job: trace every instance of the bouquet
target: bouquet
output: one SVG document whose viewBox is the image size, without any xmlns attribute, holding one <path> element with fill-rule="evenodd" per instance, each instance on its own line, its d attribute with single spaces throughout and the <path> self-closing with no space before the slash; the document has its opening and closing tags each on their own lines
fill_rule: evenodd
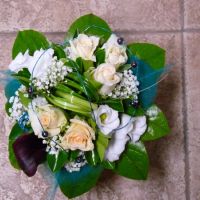
<svg viewBox="0 0 200 200">
<path fill-rule="evenodd" d="M 22 170 L 29 178 L 36 173 L 38 165 L 45 163 L 52 172 L 61 190 L 67 197 L 72 198 L 80 195 L 90 190 L 97 182 L 103 170 L 108 169 L 122 176 L 132 179 L 143 180 L 147 179 L 149 162 L 147 152 L 143 142 L 154 140 L 167 135 L 170 131 L 165 115 L 154 103 L 157 91 L 157 86 L 169 69 L 165 64 L 165 50 L 153 44 L 143 43 L 136 43 L 126 44 L 123 38 L 113 32 L 105 21 L 92 14 L 79 17 L 70 27 L 63 43 L 50 42 L 42 33 L 32 30 L 19 31 L 12 50 L 12 61 L 9 66 L 11 78 L 5 88 L 5 93 L 7 100 L 5 108 L 10 119 L 14 124 L 9 137 L 9 159 L 12 166 L 17 169 Z"/>
</svg>

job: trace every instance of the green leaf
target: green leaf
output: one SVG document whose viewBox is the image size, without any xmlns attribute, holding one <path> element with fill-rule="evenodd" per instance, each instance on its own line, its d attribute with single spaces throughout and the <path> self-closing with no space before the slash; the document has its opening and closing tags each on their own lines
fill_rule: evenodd
<svg viewBox="0 0 200 200">
<path fill-rule="evenodd" d="M 107 137 L 100 132 L 98 132 L 97 140 L 96 141 L 96 145 L 97 151 L 99 155 L 100 160 L 102 161 L 104 158 L 105 151 L 108 145 L 109 141 L 108 137 Z"/>
<path fill-rule="evenodd" d="M 165 65 L 165 50 L 156 45 L 147 43 L 133 43 L 128 45 L 129 50 L 138 58 L 145 62 L 146 63 L 151 67 L 156 70 L 157 70 L 164 67 Z"/>
<path fill-rule="evenodd" d="M 8 144 L 9 158 L 11 164 L 14 168 L 19 169 L 20 169 L 19 165 L 16 159 L 13 149 L 13 144 L 18 137 L 24 134 L 22 129 L 21 129 L 17 123 L 13 126 L 13 127 L 10 133 L 9 138 Z"/>
<path fill-rule="evenodd" d="M 78 64 L 80 68 L 84 69 L 84 71 L 86 71 L 91 67 L 93 67 L 93 61 L 89 60 L 85 60 L 80 57 L 76 59 L 76 63 Z"/>
<path fill-rule="evenodd" d="M 132 104 L 132 99 L 124 99 L 123 101 L 124 113 L 130 115 L 131 116 L 135 116 L 136 111 L 136 107 L 135 109 L 134 106 L 132 106 L 131 102 Z"/>
<path fill-rule="evenodd" d="M 84 71 L 84 75 L 89 82 L 97 89 L 100 89 L 102 85 L 101 83 L 97 82 L 94 78 L 93 73 L 94 75 L 94 69 L 96 68 L 92 67 L 90 68 L 85 72 Z"/>
<path fill-rule="evenodd" d="M 61 191 L 69 198 L 73 198 L 79 196 L 88 191 L 93 187 L 95 186 L 102 172 L 103 168 L 100 166 L 95 166 L 85 165 L 85 166 L 81 168 L 79 172 L 73 172 L 71 173 L 67 171 L 63 168 L 63 169 L 56 173 L 56 178 L 60 187 Z"/>
<path fill-rule="evenodd" d="M 49 45 L 49 43 L 43 34 L 39 32 L 32 30 L 26 30 L 22 31 L 19 31 L 14 43 L 14 45 L 12 51 L 12 56 L 13 60 L 20 52 L 25 54 L 26 50 L 29 50 L 29 54 L 32 55 L 33 55 L 34 51 L 42 49 L 47 49 Z"/>
<path fill-rule="evenodd" d="M 163 112 L 155 105 L 153 105 L 146 111 L 147 117 L 147 123 L 148 127 L 146 131 L 141 138 L 142 141 L 149 141 L 157 139 L 167 135 L 170 133 L 170 129 L 166 118 Z"/>
<path fill-rule="evenodd" d="M 89 151 L 85 152 L 85 156 L 87 161 L 89 165 L 94 166 L 95 166 L 99 163 L 100 159 L 98 154 L 96 150 L 91 150 L 93 151 Z"/>
<path fill-rule="evenodd" d="M 77 93 L 73 90 L 65 85 L 58 83 L 60 84 L 55 85 L 57 86 L 54 88 L 58 90 L 66 93 L 69 94 L 76 96 L 82 99 L 86 99 L 84 97 Z"/>
<path fill-rule="evenodd" d="M 122 101 L 123 100 L 117 99 L 106 99 L 108 100 L 104 100 L 100 101 L 100 104 L 105 104 L 109 106 L 115 110 L 119 111 L 120 112 L 124 112 L 124 107 Z"/>
<path fill-rule="evenodd" d="M 96 58 L 96 60 L 97 66 L 103 63 L 105 63 L 105 50 L 100 48 L 96 50 L 98 51 L 95 52 Z"/>
<path fill-rule="evenodd" d="M 121 66 L 120 66 L 117 71 L 120 72 L 124 72 L 122 71 L 129 70 L 131 68 L 131 64 L 126 64 Z"/>
<path fill-rule="evenodd" d="M 47 160 L 49 168 L 53 171 L 51 172 L 56 172 L 60 170 L 65 164 L 68 160 L 69 155 L 68 152 L 62 151 L 58 151 L 60 152 L 56 155 L 52 155 L 48 154 L 47 156 Z"/>
<path fill-rule="evenodd" d="M 115 172 L 120 175 L 131 179 L 142 180 L 146 180 L 147 178 L 148 173 L 149 161 L 147 153 L 145 147 L 142 142 L 139 142 L 134 144 L 132 143 L 128 143 L 127 147 L 123 154 L 121 155 L 120 160 L 116 162 Z"/>
<path fill-rule="evenodd" d="M 54 50 L 55 57 L 56 55 L 58 59 L 66 58 L 66 55 L 62 47 L 56 44 L 52 44 L 51 46 Z"/>
<path fill-rule="evenodd" d="M 6 102 L 5 106 L 5 110 L 8 116 L 10 116 L 9 108 L 13 107 L 12 106 L 12 104 L 8 102 Z"/>
<path fill-rule="evenodd" d="M 90 35 L 95 35 L 101 37 L 104 41 L 104 42 L 110 37 L 111 33 L 112 33 L 110 28 L 106 22 L 100 18 L 92 14 L 88 14 L 83 16 L 82 16 L 75 21 L 73 22 L 68 31 L 68 37 L 71 38 L 75 37 L 77 34 L 78 33 L 84 33 Z"/>
<path fill-rule="evenodd" d="M 29 99 L 29 98 L 24 96 L 24 93 L 23 93 L 19 91 L 18 94 L 19 92 L 19 97 L 20 101 L 23 105 L 24 107 L 28 108 L 29 103 L 31 103 L 31 99 Z"/>
<path fill-rule="evenodd" d="M 31 75 L 27 68 L 23 68 L 23 69 L 18 72 L 19 73 L 12 74 L 13 77 L 19 81 L 19 82 L 27 87 L 29 87 L 30 80 L 29 80 Z"/>
<path fill-rule="evenodd" d="M 107 160 L 103 160 L 101 164 L 102 164 L 103 167 L 107 169 L 114 170 L 115 168 L 115 162 L 111 162 Z"/>
<path fill-rule="evenodd" d="M 80 151 L 78 150 L 73 150 L 75 151 L 70 151 L 69 158 L 70 163 L 71 162 L 75 160 L 78 156 Z"/>
<path fill-rule="evenodd" d="M 75 112 L 76 112 L 83 115 L 88 117 L 91 116 L 90 112 L 91 110 L 89 106 L 88 109 L 84 109 L 78 105 L 77 106 L 73 104 L 68 103 L 64 98 L 54 97 L 56 96 L 51 95 L 49 96 L 45 96 L 45 97 L 48 101 L 56 106 L 57 106 L 63 109 L 69 110 Z"/>
</svg>

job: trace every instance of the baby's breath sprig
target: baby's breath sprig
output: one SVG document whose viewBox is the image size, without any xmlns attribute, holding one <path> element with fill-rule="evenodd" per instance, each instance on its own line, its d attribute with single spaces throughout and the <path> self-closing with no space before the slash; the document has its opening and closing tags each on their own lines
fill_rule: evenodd
<svg viewBox="0 0 200 200">
<path fill-rule="evenodd" d="M 131 70 L 126 70 L 121 74 L 122 76 L 120 83 L 117 84 L 113 91 L 109 94 L 107 95 L 113 98 L 117 98 L 124 99 L 132 97 L 135 101 L 136 100 L 138 99 L 138 95 L 139 91 L 138 89 L 139 83 L 136 76 L 133 75 Z"/>
<path fill-rule="evenodd" d="M 34 78 L 32 81 L 33 86 L 37 89 L 35 90 L 41 90 L 47 93 L 50 93 L 50 88 L 55 87 L 57 84 L 58 83 L 64 80 L 68 73 L 72 72 L 72 68 L 69 67 L 64 65 L 64 63 L 55 56 L 54 56 L 52 60 L 51 67 L 50 65 L 48 69 L 46 72 L 43 76 L 44 77 L 38 78 Z"/>
</svg>

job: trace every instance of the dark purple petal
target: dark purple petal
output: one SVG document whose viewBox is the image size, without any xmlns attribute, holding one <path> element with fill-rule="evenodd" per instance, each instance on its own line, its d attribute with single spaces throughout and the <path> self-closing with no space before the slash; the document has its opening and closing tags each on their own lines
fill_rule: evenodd
<svg viewBox="0 0 200 200">
<path fill-rule="evenodd" d="M 46 153 L 45 148 L 46 150 L 46 145 L 43 144 L 41 139 L 37 139 L 39 138 L 33 134 L 27 134 L 20 136 L 13 144 L 13 149 L 17 160 L 21 168 L 27 176 L 31 177 L 32 176 L 36 173 L 38 165 L 45 161 L 46 157 Z"/>
</svg>

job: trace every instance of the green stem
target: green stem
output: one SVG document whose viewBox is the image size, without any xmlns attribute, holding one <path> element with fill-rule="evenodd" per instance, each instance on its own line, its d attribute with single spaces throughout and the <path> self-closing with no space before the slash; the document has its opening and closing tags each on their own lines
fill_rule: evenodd
<svg viewBox="0 0 200 200">
<path fill-rule="evenodd" d="M 56 87 L 57 90 L 70 94 L 78 97 L 82 99 L 86 99 L 84 97 L 77 93 L 73 90 L 65 85 L 61 84 L 58 84 Z"/>
<path fill-rule="evenodd" d="M 71 80 L 67 79 L 64 83 L 64 84 L 72 87 L 79 90 L 80 91 L 84 93 L 84 90 L 82 86 L 75 82 Z"/>
<path fill-rule="evenodd" d="M 81 108 L 82 107 L 76 106 L 65 101 L 65 99 L 53 96 L 53 95 L 49 96 L 46 96 L 46 99 L 53 104 L 61 108 L 72 111 L 78 113 L 82 114 L 83 115 L 88 117 L 91 116 L 90 111 L 89 109 L 89 111 Z"/>
<path fill-rule="evenodd" d="M 88 101 L 81 99 L 73 95 L 61 92 L 62 91 L 56 91 L 55 93 L 60 97 L 64 98 L 67 102 L 73 104 L 73 105 L 77 105 L 88 110 L 91 110 L 91 106 L 94 109 L 98 108 L 97 107 L 97 105 L 93 103 L 90 104 Z"/>
</svg>

